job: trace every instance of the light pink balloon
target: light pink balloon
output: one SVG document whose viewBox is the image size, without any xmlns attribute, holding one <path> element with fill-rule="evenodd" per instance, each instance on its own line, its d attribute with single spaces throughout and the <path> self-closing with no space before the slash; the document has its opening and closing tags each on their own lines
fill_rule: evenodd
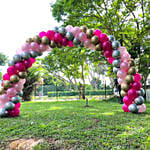
<svg viewBox="0 0 150 150">
<path fill-rule="evenodd" d="M 81 31 L 79 27 L 74 27 L 72 31 L 73 34 L 76 38 L 78 36 Z"/>
<path fill-rule="evenodd" d="M 17 49 L 16 51 L 16 55 L 17 54 L 21 55 L 23 52 L 23 50 L 21 49 Z"/>
<path fill-rule="evenodd" d="M 90 48 L 89 47 L 91 44 L 91 40 L 87 39 L 88 40 L 84 41 L 84 45 L 86 48 Z"/>
<path fill-rule="evenodd" d="M 121 61 L 129 61 L 130 59 L 130 55 L 129 54 L 125 52 L 126 53 L 121 53 Z"/>
<path fill-rule="evenodd" d="M 67 33 L 68 32 L 72 32 L 73 28 L 73 26 L 71 25 L 67 25 L 66 28 Z"/>
<path fill-rule="evenodd" d="M 124 79 L 126 77 L 127 73 L 122 71 L 123 70 L 119 70 L 117 73 L 117 76 L 122 79 Z"/>
<path fill-rule="evenodd" d="M 5 102 L 9 101 L 9 98 L 7 94 L 4 94 L 0 95 L 0 100 L 2 103 Z"/>
<path fill-rule="evenodd" d="M 127 51 L 126 47 L 123 47 L 121 46 L 117 49 L 120 50 L 121 53 L 123 53 Z"/>
<path fill-rule="evenodd" d="M 129 68 L 129 63 L 127 62 L 122 62 L 120 65 L 120 69 L 124 71 L 125 72 L 127 72 Z"/>
<path fill-rule="evenodd" d="M 15 96 L 17 92 L 15 88 L 13 87 L 14 88 L 10 88 L 7 90 L 7 94 L 10 98 L 11 97 Z"/>
<path fill-rule="evenodd" d="M 40 47 L 40 45 L 39 44 L 35 42 L 31 42 L 30 45 L 31 49 L 34 51 L 39 51 Z"/>
<path fill-rule="evenodd" d="M 38 49 L 42 52 L 46 51 L 47 50 L 47 46 L 43 44 L 40 44 L 40 49 Z"/>
<path fill-rule="evenodd" d="M 89 46 L 90 51 L 91 50 L 95 50 L 96 49 L 95 45 L 91 44 Z"/>
<path fill-rule="evenodd" d="M 124 81 L 124 80 L 120 78 L 118 78 L 118 82 L 120 85 L 125 82 Z"/>
<path fill-rule="evenodd" d="M 83 42 L 87 40 L 87 36 L 86 35 L 84 32 L 80 32 L 77 38 L 82 42 Z"/>
<path fill-rule="evenodd" d="M 21 46 L 22 51 L 29 51 L 30 49 L 30 44 L 29 43 L 25 43 L 26 44 L 22 45 L 22 48 Z"/>
<path fill-rule="evenodd" d="M 146 111 L 146 105 L 144 104 L 140 105 L 137 107 L 139 108 L 138 111 L 140 113 L 142 113 Z"/>
</svg>

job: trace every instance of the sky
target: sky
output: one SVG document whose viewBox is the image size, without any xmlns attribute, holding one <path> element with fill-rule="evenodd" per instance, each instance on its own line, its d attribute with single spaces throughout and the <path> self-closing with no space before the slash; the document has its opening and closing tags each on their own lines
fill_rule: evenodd
<svg viewBox="0 0 150 150">
<path fill-rule="evenodd" d="M 0 52 L 2 52 L 11 58 L 12 58 L 18 48 L 20 48 L 25 42 L 27 38 L 32 37 L 36 35 L 41 31 L 46 31 L 56 26 L 59 26 L 60 24 L 56 22 L 52 16 L 50 5 L 50 4 L 55 2 L 55 0 L 0 0 Z"/>
</svg>

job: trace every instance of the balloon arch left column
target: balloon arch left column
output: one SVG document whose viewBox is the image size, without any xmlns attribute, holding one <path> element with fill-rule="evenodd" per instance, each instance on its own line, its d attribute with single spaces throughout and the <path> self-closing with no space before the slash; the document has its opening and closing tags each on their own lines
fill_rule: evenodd
<svg viewBox="0 0 150 150">
<path fill-rule="evenodd" d="M 80 27 L 73 27 L 69 24 L 66 28 L 64 27 L 59 28 L 55 27 L 54 30 L 50 30 L 46 32 L 41 32 L 36 36 L 32 38 L 27 39 L 26 43 L 22 46 L 20 50 L 17 50 L 13 58 L 9 63 L 9 67 L 7 69 L 7 73 L 3 75 L 3 81 L 1 85 L 0 92 L 0 117 L 4 117 L 9 116 L 15 117 L 20 114 L 21 98 L 23 94 L 22 90 L 26 81 L 25 79 L 27 76 L 27 69 L 29 69 L 36 60 L 35 58 L 42 55 L 43 52 L 52 50 L 52 48 L 66 46 L 73 47 L 74 45 L 78 46 L 83 45 L 87 48 L 92 50 L 103 51 L 105 56 L 108 60 L 108 62 L 114 66 L 113 72 L 117 74 L 119 83 L 122 89 L 121 94 L 124 98 L 123 99 L 124 103 L 122 108 L 126 112 L 131 112 L 135 113 L 139 112 L 143 112 L 147 109 L 144 103 L 144 99 L 142 96 L 144 95 L 144 91 L 141 87 L 141 76 L 137 72 L 135 65 L 134 60 L 130 58 L 130 56 L 125 47 L 121 47 L 119 42 L 115 40 L 114 36 L 108 36 L 100 30 L 96 30 L 88 29 L 84 26 Z"/>
</svg>

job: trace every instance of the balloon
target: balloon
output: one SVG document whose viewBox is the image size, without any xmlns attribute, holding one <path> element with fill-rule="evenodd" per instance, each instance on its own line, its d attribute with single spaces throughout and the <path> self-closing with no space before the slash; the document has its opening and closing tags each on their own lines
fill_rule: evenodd
<svg viewBox="0 0 150 150">
<path fill-rule="evenodd" d="M 145 112 L 146 110 L 146 105 L 144 104 L 140 105 L 138 107 L 138 112 L 141 113 Z"/>
<path fill-rule="evenodd" d="M 137 81 L 139 82 L 135 82 L 132 84 L 132 88 L 136 90 L 140 90 L 142 86 L 141 82 Z"/>
<path fill-rule="evenodd" d="M 100 37 L 101 33 L 102 34 L 101 30 L 96 29 L 94 32 L 94 36 L 95 34 L 96 36 Z M 104 34 L 103 36 L 105 36 Z"/>
<path fill-rule="evenodd" d="M 17 68 L 16 70 L 15 66 L 9 66 L 7 70 L 7 72 L 10 76 L 13 75 L 17 74 Z"/>
<path fill-rule="evenodd" d="M 63 38 L 62 40 L 62 44 L 63 46 L 67 46 L 68 44 L 68 39 L 67 38 Z"/>
<path fill-rule="evenodd" d="M 84 45 L 86 48 L 90 48 L 89 47 L 91 44 L 91 40 L 87 39 L 88 40 L 84 41 Z"/>
<path fill-rule="evenodd" d="M 57 43 L 61 43 L 61 42 L 63 38 L 61 34 L 59 33 L 55 33 L 54 37 L 54 41 Z"/>
<path fill-rule="evenodd" d="M 138 96 L 140 97 L 137 97 L 134 101 L 136 105 L 142 105 L 144 102 L 144 98 L 142 96 Z"/>
<path fill-rule="evenodd" d="M 4 102 L 4 103 L 10 100 L 9 99 L 9 98 L 7 94 L 3 94 L 1 95 L 0 96 L 0 101 Z"/>
<path fill-rule="evenodd" d="M 107 41 L 102 44 L 102 49 L 103 47 L 104 51 L 108 50 L 112 51 L 112 45 L 110 41 Z"/>
<path fill-rule="evenodd" d="M 130 104 L 128 108 L 130 112 L 135 113 L 137 113 L 138 112 L 138 108 L 136 104 Z"/>
<path fill-rule="evenodd" d="M 122 62 L 120 65 L 120 69 L 124 71 L 125 72 L 127 72 L 129 68 L 129 64 L 126 62 Z"/>
<path fill-rule="evenodd" d="M 79 27 L 74 27 L 72 30 L 73 35 L 76 37 L 78 36 L 78 35 L 81 31 Z"/>
<path fill-rule="evenodd" d="M 112 64 L 113 64 L 114 67 L 119 67 L 120 65 L 120 61 L 121 60 L 117 59 L 115 60 L 114 60 Z"/>
<path fill-rule="evenodd" d="M 24 60 L 24 64 L 26 68 L 27 69 L 31 67 L 32 65 L 32 59 L 27 59 L 29 60 Z"/>
<path fill-rule="evenodd" d="M 5 105 L 5 108 L 8 112 L 8 110 L 13 110 L 15 108 L 15 104 L 9 101 L 9 103 L 8 101 Z"/>
<path fill-rule="evenodd" d="M 101 33 L 103 34 L 101 34 L 98 36 L 101 43 L 103 43 L 109 40 L 107 36 L 108 35 Z"/>
<path fill-rule="evenodd" d="M 80 32 L 78 36 L 78 39 L 82 42 L 86 41 L 87 39 L 86 33 L 82 32 Z"/>
<path fill-rule="evenodd" d="M 121 54 L 128 51 L 127 50 L 125 47 L 120 46 L 118 49 L 121 53 Z"/>
<path fill-rule="evenodd" d="M 16 104 L 15 103 L 15 108 L 19 109 L 21 107 L 21 103 L 20 102 Z"/>
<path fill-rule="evenodd" d="M 108 60 L 109 63 L 112 64 L 114 60 L 114 58 L 113 57 L 109 57 Z"/>
<path fill-rule="evenodd" d="M 22 99 L 18 96 L 15 96 L 11 98 L 11 101 L 15 104 L 19 103 L 21 100 Z"/>
<path fill-rule="evenodd" d="M 104 52 L 104 56 L 107 58 L 112 57 L 112 51 L 107 50 L 105 51 Z"/>
<path fill-rule="evenodd" d="M 7 90 L 7 94 L 10 98 L 11 97 L 15 96 L 17 92 L 15 88 L 13 87 L 14 88 L 10 88 Z"/>
<path fill-rule="evenodd" d="M 138 98 L 138 95 L 136 91 L 137 90 L 135 90 L 131 88 L 131 89 L 128 90 L 128 97 L 132 99 L 136 98 L 137 96 Z"/>
<path fill-rule="evenodd" d="M 114 50 L 112 54 L 113 58 L 119 58 L 121 55 L 120 51 L 118 50 Z"/>
<path fill-rule="evenodd" d="M 40 49 L 40 45 L 39 44 L 35 42 L 31 42 L 30 45 L 30 46 L 33 51 L 36 51 Z"/>
<path fill-rule="evenodd" d="M 117 73 L 119 69 L 120 68 L 113 67 L 113 71 L 116 75 Z"/>
<path fill-rule="evenodd" d="M 119 78 L 118 79 L 118 83 L 121 85 L 124 81 L 123 79 Z"/>
<path fill-rule="evenodd" d="M 9 82 L 10 78 L 10 75 L 7 73 L 3 75 L 3 80 L 8 80 Z"/>
<path fill-rule="evenodd" d="M 19 62 L 15 64 L 15 67 L 20 71 L 25 71 L 26 70 L 25 66 L 23 62 Z"/>
<path fill-rule="evenodd" d="M 43 31 L 39 33 L 40 38 L 44 37 L 45 35 L 46 37 L 46 32 Z"/>
<path fill-rule="evenodd" d="M 22 61 L 22 59 L 21 55 L 16 54 L 16 55 L 13 56 L 13 60 L 16 62 Z"/>
<path fill-rule="evenodd" d="M 128 96 L 124 96 L 123 99 L 123 101 L 128 107 L 131 103 L 132 104 L 133 99 L 130 99 Z"/>
<path fill-rule="evenodd" d="M 128 106 L 125 104 L 123 104 L 122 108 L 124 111 L 125 112 L 129 112 Z"/>
<path fill-rule="evenodd" d="M 23 50 L 21 51 L 27 51 L 27 53 L 30 49 L 30 44 L 28 43 L 24 43 L 26 44 L 22 45 L 21 49 Z"/>
<path fill-rule="evenodd" d="M 121 55 L 121 61 L 129 61 L 130 59 L 130 55 L 125 52 L 122 52 Z"/>
<path fill-rule="evenodd" d="M 137 72 L 134 76 L 134 81 L 137 82 L 141 80 L 141 75 L 138 73 Z"/>
<path fill-rule="evenodd" d="M 58 30 L 58 32 L 62 34 L 64 37 L 66 35 L 66 31 L 65 27 L 60 27 Z"/>
<path fill-rule="evenodd" d="M 55 32 L 52 30 L 48 30 L 46 33 L 46 35 L 49 39 L 50 40 L 54 40 L 54 38 Z"/>
<path fill-rule="evenodd" d="M 112 44 L 112 48 L 114 49 L 118 49 L 120 45 L 121 44 L 117 41 L 113 41 Z"/>
<path fill-rule="evenodd" d="M 40 44 L 40 51 L 42 52 L 46 51 L 47 47 L 46 45 L 42 44 Z M 35 57 L 34 56 L 34 58 L 35 58 Z"/>
<path fill-rule="evenodd" d="M 14 110 L 9 110 L 8 113 L 10 116 L 15 117 L 19 116 L 20 112 L 20 110 L 18 109 L 12 109 Z"/>
<path fill-rule="evenodd" d="M 0 117 L 5 117 L 9 114 L 8 113 L 4 108 L 2 109 L 0 109 Z"/>
<path fill-rule="evenodd" d="M 120 70 L 117 72 L 117 76 L 122 79 L 124 79 L 126 76 L 127 75 L 126 72 L 121 71 L 123 70 Z"/>
<path fill-rule="evenodd" d="M 66 31 L 69 32 L 73 30 L 73 29 L 72 25 L 67 25 L 66 27 Z"/>
<path fill-rule="evenodd" d="M 80 43 L 79 39 L 75 37 L 73 41 L 74 46 L 75 45 L 79 45 Z"/>
<path fill-rule="evenodd" d="M 95 45 L 99 43 L 99 37 L 98 36 L 94 36 L 91 38 L 91 42 Z"/>
<path fill-rule="evenodd" d="M 112 35 L 109 35 L 108 37 L 111 42 L 113 42 L 115 39 L 116 38 Z"/>
</svg>

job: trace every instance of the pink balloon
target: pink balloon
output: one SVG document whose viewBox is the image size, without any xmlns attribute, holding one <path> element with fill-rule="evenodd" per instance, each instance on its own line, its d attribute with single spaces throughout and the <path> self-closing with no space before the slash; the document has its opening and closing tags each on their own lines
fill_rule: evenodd
<svg viewBox="0 0 150 150">
<path fill-rule="evenodd" d="M 15 67 L 20 71 L 25 71 L 26 70 L 25 66 L 23 62 L 19 62 L 15 64 Z"/>
<path fill-rule="evenodd" d="M 142 86 L 141 82 L 137 81 L 139 82 L 135 82 L 132 84 L 132 88 L 136 90 L 140 90 L 140 89 Z"/>
<path fill-rule="evenodd" d="M 109 57 L 108 60 L 109 63 L 112 64 L 114 60 L 114 58 L 113 57 Z"/>
<path fill-rule="evenodd" d="M 54 37 L 54 41 L 57 43 L 61 43 L 63 38 L 63 36 L 59 33 L 55 33 Z"/>
<path fill-rule="evenodd" d="M 82 32 L 80 32 L 78 36 L 78 39 L 82 42 L 86 41 L 87 39 L 86 33 Z"/>
<path fill-rule="evenodd" d="M 12 97 L 16 95 L 17 93 L 16 89 L 13 87 L 14 88 L 9 88 L 7 91 L 7 95 L 10 97 Z"/>
<path fill-rule="evenodd" d="M 102 34 L 99 35 L 100 42 L 103 43 L 110 40 L 108 38 L 107 35 L 102 33 Z"/>
<path fill-rule="evenodd" d="M 17 92 L 21 91 L 22 87 L 22 85 L 15 84 L 14 87 L 15 88 Z"/>
<path fill-rule="evenodd" d="M 40 38 L 44 37 L 45 35 L 46 37 L 46 32 L 43 31 L 39 33 Z"/>
<path fill-rule="evenodd" d="M 137 90 L 135 90 L 132 88 L 128 90 L 128 97 L 131 99 L 136 99 L 134 98 L 138 97 L 138 93 L 135 91 Z"/>
<path fill-rule="evenodd" d="M 22 52 L 23 51 L 29 52 L 30 48 L 30 44 L 28 43 L 24 43 L 26 44 L 22 45 L 21 50 L 22 48 Z"/>
<path fill-rule="evenodd" d="M 122 52 L 121 55 L 121 61 L 129 61 L 130 59 L 130 55 L 125 52 Z"/>
<path fill-rule="evenodd" d="M 119 78 L 124 79 L 126 77 L 127 73 L 122 71 L 123 70 L 118 70 L 117 75 Z"/>
<path fill-rule="evenodd" d="M 66 28 L 67 33 L 68 32 L 72 32 L 73 28 L 72 25 L 67 25 Z"/>
<path fill-rule="evenodd" d="M 123 97 L 123 101 L 128 107 L 131 103 L 132 105 L 133 100 L 128 97 L 129 96 L 125 96 Z"/>
<path fill-rule="evenodd" d="M 112 45 L 110 41 L 107 41 L 102 44 L 102 49 L 103 47 L 104 51 L 108 50 L 112 51 Z"/>
<path fill-rule="evenodd" d="M 15 66 L 9 66 L 7 70 L 7 72 L 11 77 L 11 75 L 15 75 L 18 74 L 17 69 L 16 70 Z"/>
<path fill-rule="evenodd" d="M 104 56 L 107 58 L 112 57 L 112 51 L 108 50 L 107 50 L 105 51 L 104 52 Z"/>
<path fill-rule="evenodd" d="M 125 112 L 129 112 L 128 106 L 125 104 L 123 104 L 122 108 L 124 111 Z"/>
<path fill-rule="evenodd" d="M 125 72 L 127 72 L 129 68 L 129 64 L 126 62 L 122 62 L 120 65 L 120 69 L 124 71 Z"/>
<path fill-rule="evenodd" d="M 141 80 L 142 78 L 140 74 L 138 73 L 137 72 L 134 76 L 134 81 L 137 82 Z"/>
<path fill-rule="evenodd" d="M 10 78 L 10 75 L 7 73 L 3 75 L 3 80 L 8 80 L 9 82 Z"/>
<path fill-rule="evenodd" d="M 96 45 L 90 44 L 89 47 L 90 50 L 95 50 L 96 47 L 94 46 Z"/>
<path fill-rule="evenodd" d="M 74 45 L 72 41 L 70 40 L 68 45 L 70 46 L 68 47 L 73 47 Z"/>
<path fill-rule="evenodd" d="M 127 51 L 126 47 L 123 47 L 121 46 L 117 49 L 120 50 L 121 53 L 127 52 Z"/>
<path fill-rule="evenodd" d="M 146 105 L 144 104 L 140 105 L 138 107 L 138 112 L 141 113 L 145 112 L 146 110 Z"/>
<path fill-rule="evenodd" d="M 46 32 L 46 36 L 50 39 L 48 40 L 53 40 L 54 38 L 55 32 L 51 30 L 49 30 Z"/>
<path fill-rule="evenodd" d="M 124 80 L 120 78 L 118 78 L 118 82 L 120 85 L 125 82 L 124 81 Z"/>
<path fill-rule="evenodd" d="M 74 27 L 72 30 L 73 35 L 76 37 L 78 36 L 81 31 L 79 27 Z"/>
<path fill-rule="evenodd" d="M 48 47 L 46 45 L 42 44 L 40 44 L 40 49 L 38 49 L 42 52 L 46 51 Z"/>
<path fill-rule="evenodd" d="M 7 94 L 4 94 L 0 95 L 0 102 L 1 100 L 3 104 L 3 101 L 5 103 L 10 100 L 10 99 Z"/>
</svg>

